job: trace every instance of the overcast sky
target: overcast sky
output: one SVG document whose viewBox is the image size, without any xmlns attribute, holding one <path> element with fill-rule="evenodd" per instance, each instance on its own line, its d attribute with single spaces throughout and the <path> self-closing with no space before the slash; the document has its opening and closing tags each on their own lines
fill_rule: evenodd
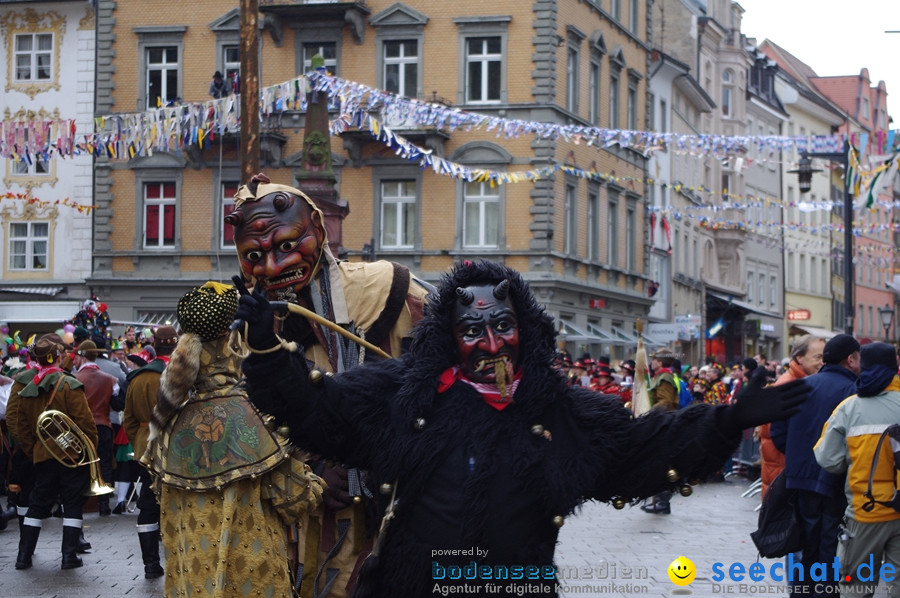
<svg viewBox="0 0 900 598">
<path fill-rule="evenodd" d="M 759 42 L 767 38 L 784 48 L 809 65 L 821 76 L 855 75 L 864 67 L 868 69 L 872 85 L 884 79 L 888 93 L 888 112 L 893 118 L 892 128 L 900 129 L 900 0 L 737 0 L 744 9 L 742 31 L 746 36 L 756 37 Z M 889 30 L 898 31 L 897 33 L 884 33 Z"/>
</svg>

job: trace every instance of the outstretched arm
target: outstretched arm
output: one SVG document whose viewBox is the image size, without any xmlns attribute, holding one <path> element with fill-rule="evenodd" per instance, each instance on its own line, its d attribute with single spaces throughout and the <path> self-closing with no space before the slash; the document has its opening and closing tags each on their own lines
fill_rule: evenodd
<svg viewBox="0 0 900 598">
<path fill-rule="evenodd" d="M 611 465 L 602 475 L 596 487 L 595 497 L 603 499 L 618 497 L 629 500 L 647 496 L 665 489 L 673 489 L 691 480 L 705 477 L 720 468 L 737 447 L 743 430 L 764 423 L 790 417 L 808 397 L 809 387 L 801 381 L 777 387 L 763 388 L 764 381 L 760 376 L 744 386 L 734 405 L 720 406 L 697 405 L 674 412 L 651 412 L 637 419 L 628 419 L 622 413 L 614 412 L 596 420 L 603 429 L 594 442 L 604 442 L 603 438 L 613 437 L 613 442 L 605 441 L 613 453 L 608 460 Z"/>
</svg>

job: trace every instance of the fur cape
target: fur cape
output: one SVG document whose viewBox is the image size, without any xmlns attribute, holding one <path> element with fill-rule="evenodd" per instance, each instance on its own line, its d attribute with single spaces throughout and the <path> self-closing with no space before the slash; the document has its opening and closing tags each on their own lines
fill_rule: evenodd
<svg viewBox="0 0 900 598">
<path fill-rule="evenodd" d="M 250 398 L 262 409 L 288 422 L 294 442 L 313 450 L 338 456 L 348 464 L 368 469 L 378 484 L 398 484 L 395 516 L 383 539 L 381 563 L 361 584 L 378 596 L 430 594 L 429 549 L 483 547 L 503 565 L 552 565 L 559 520 L 588 499 L 635 501 L 715 471 L 733 452 L 740 438 L 739 430 L 720 430 L 721 409 L 702 405 L 670 413 L 651 413 L 636 420 L 617 398 L 567 386 L 562 375 L 552 367 L 556 335 L 551 321 L 518 273 L 499 264 L 463 262 L 444 278 L 437 292 L 429 297 L 425 317 L 415 330 L 410 351 L 399 360 L 365 364 L 338 376 L 310 383 L 305 362 L 295 354 L 251 355 L 244 362 Z M 459 362 L 454 325 L 457 286 L 495 285 L 509 279 L 510 297 L 518 318 L 522 377 L 510 406 L 500 412 L 486 406 L 478 391 L 459 381 L 444 393 L 437 392 L 440 373 Z M 422 514 L 438 510 L 453 518 L 451 526 Z"/>
</svg>

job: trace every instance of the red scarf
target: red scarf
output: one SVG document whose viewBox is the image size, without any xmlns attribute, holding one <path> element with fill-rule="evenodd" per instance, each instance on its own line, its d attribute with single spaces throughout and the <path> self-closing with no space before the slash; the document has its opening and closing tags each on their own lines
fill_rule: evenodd
<svg viewBox="0 0 900 598">
<path fill-rule="evenodd" d="M 64 373 L 61 367 L 55 366 L 40 366 L 38 363 L 38 372 L 33 379 L 33 383 L 36 385 L 40 384 L 44 377 L 51 373 L 56 372 L 60 372 Z"/>
<path fill-rule="evenodd" d="M 473 387 L 480 393 L 487 404 L 500 412 L 512 403 L 512 398 L 522 377 L 521 372 L 516 372 L 511 383 L 507 385 L 505 397 L 501 396 L 500 392 L 495 384 L 480 383 L 472 381 L 466 378 L 458 366 L 454 366 L 445 370 L 441 375 L 439 381 L 438 393 L 442 393 L 449 389 L 456 381 L 461 381 Z"/>
</svg>

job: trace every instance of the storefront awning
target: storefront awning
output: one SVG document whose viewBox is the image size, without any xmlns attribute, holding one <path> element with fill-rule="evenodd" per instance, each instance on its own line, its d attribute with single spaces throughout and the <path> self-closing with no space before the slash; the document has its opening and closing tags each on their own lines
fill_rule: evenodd
<svg viewBox="0 0 900 598">
<path fill-rule="evenodd" d="M 819 327 L 805 325 L 794 322 L 791 325 L 789 329 L 789 334 L 794 335 L 802 335 L 809 334 L 823 338 L 827 340 L 842 332 L 834 331 Z"/>
<path fill-rule="evenodd" d="M 588 343 L 609 344 L 609 341 L 598 335 L 592 334 L 569 322 L 561 319 L 560 322 L 562 326 L 561 333 L 565 334 L 565 341 Z"/>
<path fill-rule="evenodd" d="M 623 341 L 610 332 L 608 332 L 591 323 L 588 323 L 588 331 L 592 333 L 605 339 L 604 343 L 612 345 L 624 345 Z"/>
<path fill-rule="evenodd" d="M 709 295 L 725 303 L 739 308 L 751 313 L 778 318 L 781 317 L 777 314 L 760 309 L 759 307 L 723 294 L 712 291 L 706 291 Z"/>
<path fill-rule="evenodd" d="M 54 296 L 63 291 L 64 287 L 60 286 L 40 285 L 22 285 L 18 286 L 0 286 L 0 293 L 11 293 L 34 294 Z"/>
<path fill-rule="evenodd" d="M 61 327 L 64 322 L 74 317 L 80 309 L 79 303 L 75 301 L 63 302 L 41 301 L 15 301 L 13 302 L 0 302 L 0 321 L 7 323 L 55 323 L 60 325 L 53 328 Z"/>
</svg>

